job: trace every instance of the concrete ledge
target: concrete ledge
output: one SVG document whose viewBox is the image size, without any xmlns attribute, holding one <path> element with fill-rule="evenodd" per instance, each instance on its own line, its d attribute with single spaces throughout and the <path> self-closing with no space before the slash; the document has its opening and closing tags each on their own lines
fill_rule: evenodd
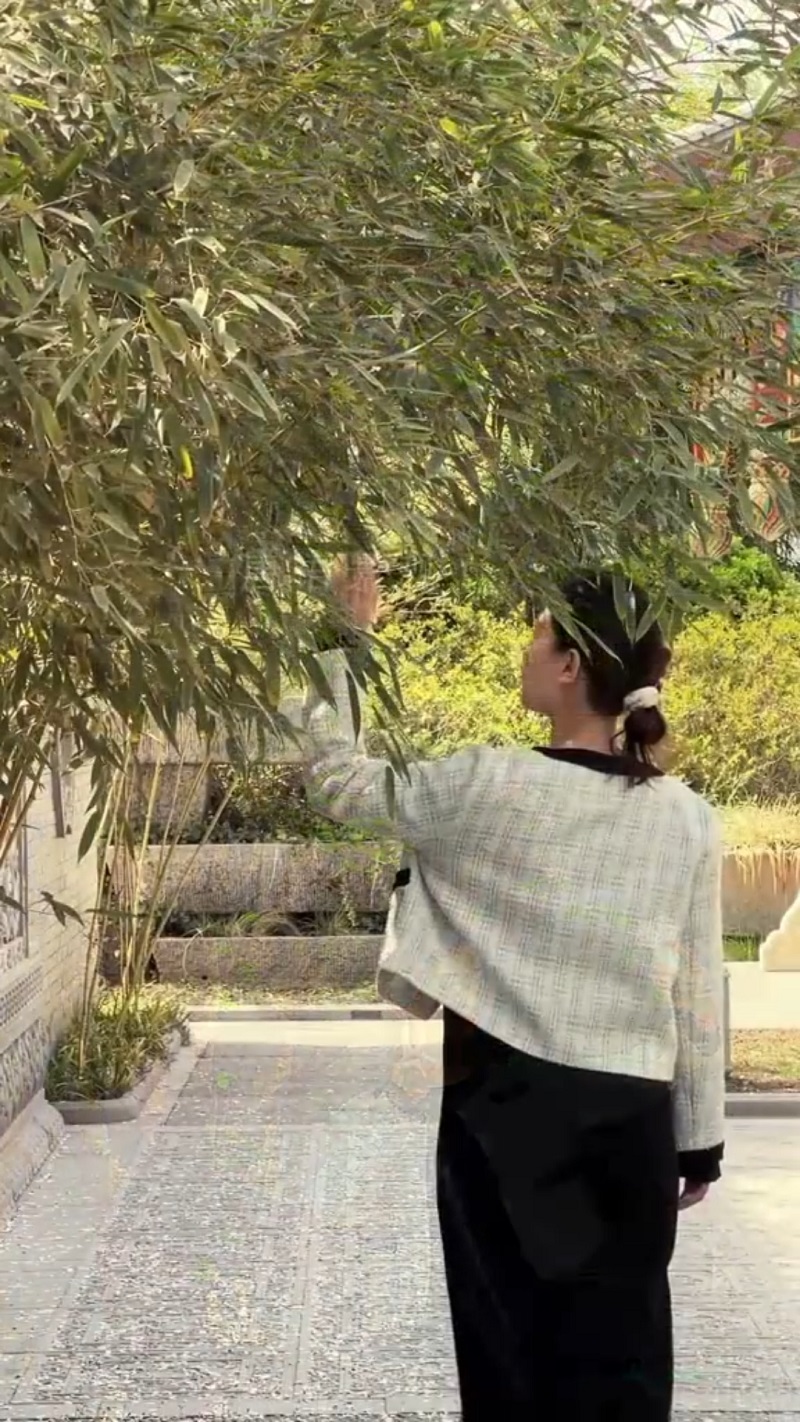
<svg viewBox="0 0 800 1422">
<path fill-rule="evenodd" d="M 726 1117 L 786 1118 L 800 1116 L 800 1091 L 787 1090 L 782 1092 L 755 1091 L 750 1093 L 728 1093 L 726 1097 Z"/>
<path fill-rule="evenodd" d="M 199 1006 L 189 1009 L 187 1014 L 190 1021 L 207 1022 L 336 1021 L 395 1021 L 409 1018 L 402 1010 L 387 1004 L 363 1005 L 357 1004 L 343 1006 L 289 1006 L 285 1007 L 253 1006 L 231 1007 Z M 800 1117 L 800 1090 L 779 1092 L 757 1091 L 750 1093 L 727 1092 L 726 1096 L 725 1117 L 785 1118 Z M 432 1020 L 441 1019 L 442 1011 L 440 1007 Z"/>
<path fill-rule="evenodd" d="M 54 1107 L 66 1125 L 75 1126 L 116 1124 L 133 1121 L 139 1117 L 144 1106 L 159 1082 L 174 1060 L 182 1041 L 180 1033 L 176 1031 L 171 1035 L 168 1045 L 168 1054 L 165 1061 L 157 1061 L 131 1091 L 119 1097 L 100 1100 L 54 1102 Z"/>
<path fill-rule="evenodd" d="M 200 1006 L 188 1009 L 187 1015 L 190 1021 L 203 1022 L 313 1021 L 376 1020 L 396 1020 L 407 1019 L 408 1015 L 398 1007 L 377 1003 L 328 1006 L 318 1005 L 276 1007 L 252 1005 L 236 1006 Z M 441 1018 L 441 1008 L 436 1016 Z"/>
<path fill-rule="evenodd" d="M 39 1091 L 0 1138 L 0 1222 L 4 1221 L 16 1208 L 22 1196 L 46 1162 L 64 1134 L 64 1123 L 60 1115 L 45 1098 L 43 1091 Z"/>
</svg>

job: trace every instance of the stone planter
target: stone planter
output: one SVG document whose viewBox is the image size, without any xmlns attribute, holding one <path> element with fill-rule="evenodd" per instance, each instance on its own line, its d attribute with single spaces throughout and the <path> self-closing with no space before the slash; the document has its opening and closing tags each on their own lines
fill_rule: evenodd
<svg viewBox="0 0 800 1422">
<path fill-rule="evenodd" d="M 212 776 L 210 771 L 202 771 L 198 765 L 190 764 L 167 763 L 157 766 L 150 762 L 138 762 L 133 769 L 131 813 L 133 819 L 142 822 L 149 811 L 152 834 L 168 836 L 199 834 L 206 820 Z"/>
<path fill-rule="evenodd" d="M 262 987 L 274 992 L 290 993 L 311 988 L 349 990 L 374 977 L 383 943 L 382 934 L 303 937 L 227 937 L 159 938 L 154 945 L 154 955 L 162 982 L 208 982 L 245 987 Z"/>
<path fill-rule="evenodd" d="M 203 824 L 214 766 L 231 763 L 230 747 L 225 736 L 221 734 L 209 742 L 198 735 L 196 726 L 191 717 L 183 717 L 179 721 L 174 745 L 156 727 L 144 734 L 137 749 L 137 763 L 134 787 L 134 808 L 140 815 L 144 814 L 157 766 L 159 770 L 152 820 L 154 831 L 163 833 L 167 824 L 181 823 L 186 831 L 195 831 Z M 304 694 L 289 690 L 280 700 L 279 714 L 283 721 L 282 729 L 260 739 L 252 732 L 246 734 L 243 754 L 252 763 L 283 765 L 298 764 L 302 758 L 300 731 L 304 699 Z M 341 717 L 345 734 L 354 734 L 350 706 L 342 708 Z"/>
<path fill-rule="evenodd" d="M 168 852 L 168 864 L 158 896 L 162 905 L 179 907 L 182 912 L 213 917 L 233 917 L 247 913 L 274 912 L 278 914 L 333 912 L 344 903 L 357 912 L 381 912 L 387 908 L 397 862 L 395 852 L 374 844 L 265 843 L 261 844 L 214 844 L 202 846 L 181 845 Z M 145 898 L 153 890 L 161 848 L 149 848 L 145 864 Z"/>
<path fill-rule="evenodd" d="M 203 764 L 207 759 L 216 764 L 225 764 L 230 762 L 229 748 L 225 735 L 220 735 L 209 743 L 199 735 L 191 717 L 185 716 L 179 720 L 175 745 L 171 744 L 156 728 L 142 736 L 136 758 L 142 763 L 182 764 L 187 766 Z M 277 735 L 266 738 L 261 745 L 254 734 L 249 736 L 244 749 L 251 761 L 278 763 L 292 763 L 301 759 L 297 739 L 287 731 L 287 735 Z M 279 713 L 293 728 L 298 729 L 302 725 L 303 694 L 289 693 L 281 698 Z"/>
<path fill-rule="evenodd" d="M 784 914 L 800 892 L 800 853 L 772 854 L 765 850 L 745 853 L 728 852 L 725 856 L 723 871 L 723 925 L 726 936 L 755 936 L 763 939 L 778 926 Z"/>
<path fill-rule="evenodd" d="M 104 1125 L 128 1122 L 137 1119 L 147 1101 L 176 1056 L 182 1044 L 181 1034 L 176 1031 L 171 1034 L 168 1045 L 168 1055 L 166 1061 L 158 1061 L 154 1063 L 132 1090 L 118 1097 L 94 1100 L 52 1102 L 54 1108 L 61 1116 L 66 1125 Z"/>
</svg>

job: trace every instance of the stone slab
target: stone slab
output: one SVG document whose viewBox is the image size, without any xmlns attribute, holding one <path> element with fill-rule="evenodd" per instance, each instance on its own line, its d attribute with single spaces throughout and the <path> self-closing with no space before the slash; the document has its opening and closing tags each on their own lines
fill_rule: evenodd
<svg viewBox="0 0 800 1422">
<path fill-rule="evenodd" d="M 233 1036 L 234 1040 L 209 1049 L 219 1055 L 247 1055 L 251 1050 L 253 1037 L 260 1038 L 260 1045 L 255 1046 L 256 1055 L 266 1050 L 265 1033 L 251 1030 L 255 1024 L 285 1024 L 285 1030 L 292 1034 L 292 1024 L 319 1024 L 325 1036 L 325 1024 L 358 1023 L 362 1025 L 379 1022 L 406 1025 L 419 1045 L 435 1044 L 438 1051 L 441 1040 L 441 1013 L 423 1023 L 390 1006 L 354 1007 L 260 1008 L 208 1008 L 192 1009 L 189 1014 L 203 1040 L 212 1044 L 217 1034 L 211 1024 L 221 1029 L 222 1037 Z M 787 1118 L 800 1116 L 800 1091 L 727 1093 L 726 1117 L 743 1117 Z"/>
<path fill-rule="evenodd" d="M 341 1006 L 306 1006 L 300 1004 L 286 1007 L 275 1007 L 251 1005 L 197 1006 L 189 1008 L 187 1015 L 190 1022 L 259 1022 L 282 1021 L 288 1022 L 305 1021 L 394 1021 L 405 1019 L 407 1015 L 399 1008 L 384 1004 Z M 439 1020 L 442 1014 L 440 1009 L 435 1015 Z"/>
<path fill-rule="evenodd" d="M 363 1402 L 356 1412 L 317 1406 L 298 1409 L 292 1405 L 289 1409 L 268 1399 L 247 1401 L 241 1405 L 234 1401 L 216 1406 L 210 1411 L 200 1403 L 190 1399 L 184 1402 L 166 1405 L 156 1414 L 150 1410 L 144 1411 L 133 1403 L 120 1408 L 111 1406 L 78 1414 L 66 1407 L 33 1408 L 12 1403 L 0 1414 L 5 1422 L 60 1422 L 138 1422 L 262 1422 L 266 1419 L 279 1418 L 286 1422 L 308 1422 L 312 1419 L 327 1418 L 335 1422 L 372 1422 L 379 1417 L 395 1422 L 460 1422 L 460 1411 L 422 1411 L 389 1413 L 381 1400 L 365 1411 Z M 799 1413 L 709 1411 L 703 1408 L 689 1412 L 682 1410 L 674 1414 L 673 1422 L 731 1422 L 732 1415 L 736 1422 L 796 1422 Z"/>
<path fill-rule="evenodd" d="M 778 975 L 765 973 L 758 963 L 729 963 L 728 967 L 731 987 L 731 1024 L 734 1030 L 800 1030 L 800 973 Z M 195 1021 L 262 1020 L 332 1020 L 350 1016 L 354 1008 L 344 1004 L 336 1007 L 303 1006 L 279 1008 L 250 1005 L 241 1007 L 208 1005 L 191 1008 L 190 1017 Z M 382 1019 L 388 1020 L 406 1016 L 401 1010 L 388 1004 L 377 1003 L 368 1007 L 357 1006 L 356 1017 L 379 1012 Z"/>
<path fill-rule="evenodd" d="M 800 1029 L 800 972 L 766 973 L 759 963 L 729 963 L 731 993 L 731 1024 L 734 1030 L 783 1030 Z"/>
<path fill-rule="evenodd" d="M 729 1093 L 726 1099 L 726 1117 L 756 1117 L 777 1118 L 800 1117 L 800 1091 Z"/>
<path fill-rule="evenodd" d="M 312 1419 L 327 1418 L 334 1422 L 373 1422 L 376 1416 L 395 1422 L 460 1422 L 460 1412 L 423 1411 L 389 1413 L 380 1401 L 368 1412 L 362 1403 L 357 1413 L 318 1407 L 288 1410 L 265 1399 L 240 1406 L 234 1403 L 216 1406 L 211 1412 L 193 1400 L 165 1407 L 156 1414 L 142 1411 L 133 1404 L 122 1409 L 105 1407 L 100 1410 L 77 1414 L 65 1408 L 34 1409 L 12 1404 L 1 1414 L 4 1422 L 58 1422 L 145 1422 L 240 1422 L 261 1422 L 265 1419 L 280 1418 L 284 1422 L 308 1422 Z M 709 1411 L 703 1407 L 689 1412 L 682 1410 L 674 1414 L 672 1422 L 730 1422 L 733 1416 L 737 1422 L 796 1422 L 799 1413 Z"/>
</svg>

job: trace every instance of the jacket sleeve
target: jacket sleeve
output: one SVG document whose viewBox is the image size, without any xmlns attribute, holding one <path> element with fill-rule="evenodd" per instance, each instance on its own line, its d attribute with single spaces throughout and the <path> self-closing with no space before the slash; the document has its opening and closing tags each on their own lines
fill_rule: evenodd
<svg viewBox="0 0 800 1422">
<path fill-rule="evenodd" d="M 318 811 L 335 820 L 356 824 L 378 837 L 394 838 L 414 847 L 446 833 L 463 815 L 465 798 L 474 783 L 477 751 L 466 751 L 438 761 L 415 763 L 395 772 L 388 760 L 367 757 L 362 730 L 354 727 L 353 702 L 361 697 L 354 678 L 349 674 L 346 654 L 338 651 L 322 654 L 320 665 L 332 694 L 332 705 L 314 687 L 309 691 L 304 710 L 304 774 L 308 800 Z"/>
<path fill-rule="evenodd" d="M 679 966 L 673 992 L 678 1044 L 674 1097 L 675 1140 L 682 1160 L 682 1174 L 696 1180 L 718 1178 L 724 1133 L 725 1075 L 723 1028 L 724 971 L 721 904 L 722 846 L 720 827 L 710 815 L 707 841 L 695 872 L 688 915 L 680 946 Z"/>
</svg>

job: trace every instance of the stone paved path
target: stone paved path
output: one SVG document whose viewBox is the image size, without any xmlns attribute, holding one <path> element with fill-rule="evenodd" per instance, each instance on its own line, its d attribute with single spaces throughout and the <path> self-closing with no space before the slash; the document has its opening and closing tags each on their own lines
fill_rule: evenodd
<svg viewBox="0 0 800 1422">
<path fill-rule="evenodd" d="M 349 1422 L 390 1416 L 398 1422 L 455 1422 L 454 1376 L 432 1202 L 432 1161 L 438 1078 L 437 1028 L 401 1023 L 202 1025 L 137 1125 L 72 1130 L 0 1242 L 0 1419 L 5 1422 L 149 1420 L 334 1417 Z M 800 1121 L 733 1121 L 727 1178 L 710 1205 L 686 1218 L 674 1272 L 679 1352 L 680 1422 L 716 1417 L 743 1422 L 800 1420 Z"/>
</svg>

